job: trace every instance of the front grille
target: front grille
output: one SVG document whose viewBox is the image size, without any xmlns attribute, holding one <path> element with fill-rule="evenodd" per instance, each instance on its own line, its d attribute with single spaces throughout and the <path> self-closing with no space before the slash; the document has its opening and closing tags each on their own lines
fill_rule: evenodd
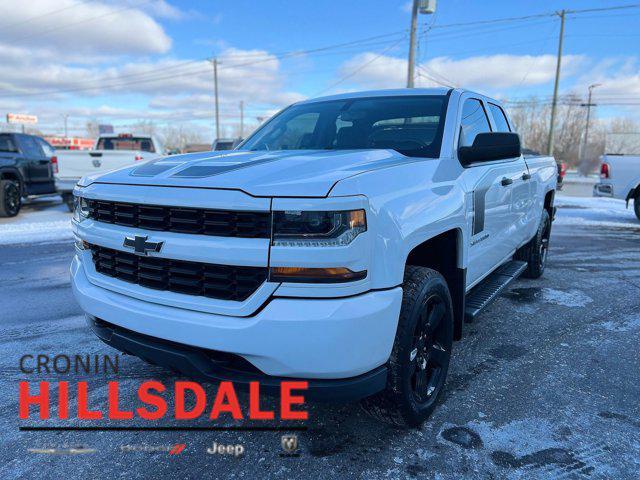
<svg viewBox="0 0 640 480">
<path fill-rule="evenodd" d="M 149 230 L 228 237 L 259 238 L 270 238 L 271 228 L 271 214 L 267 212 L 235 211 L 182 207 L 148 205 L 86 199 L 89 210 L 89 217 L 96 221 L 139 228 Z"/>
<path fill-rule="evenodd" d="M 149 288 L 224 300 L 245 301 L 267 278 L 267 267 L 228 266 L 155 257 L 140 256 L 130 253 L 89 244 L 96 271 L 102 274 Z"/>
</svg>

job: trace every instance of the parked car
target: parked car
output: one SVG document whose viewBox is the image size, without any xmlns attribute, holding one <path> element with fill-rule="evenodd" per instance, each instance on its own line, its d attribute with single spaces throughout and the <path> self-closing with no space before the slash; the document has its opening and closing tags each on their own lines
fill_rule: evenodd
<svg viewBox="0 0 640 480">
<path fill-rule="evenodd" d="M 57 151 L 56 158 L 54 164 L 56 188 L 71 211 L 73 210 L 73 197 L 72 192 L 75 185 L 82 176 L 89 174 L 106 172 L 158 156 L 163 155 L 164 151 L 159 143 L 153 136 L 147 135 L 117 134 L 103 134 L 96 140 L 94 149 L 89 151 Z"/>
<path fill-rule="evenodd" d="M 463 321 L 471 321 L 517 276 L 541 277 L 547 259 L 557 177 L 556 161 L 550 156 L 522 156 L 519 138 L 499 101 L 466 90 L 441 88 L 392 90 L 344 94 L 296 103 L 278 114 L 249 137 L 232 157 L 211 152 L 170 157 L 104 174 L 85 177 L 78 183 L 73 225 L 77 250 L 71 266 L 73 292 L 97 337 L 116 348 L 195 377 L 244 385 L 251 381 L 261 381 L 261 391 L 278 388 L 282 378 L 308 381 L 306 398 L 336 401 L 359 400 L 373 416 L 396 425 L 418 425 L 432 413 L 443 391 L 454 340 L 461 338 Z"/>
<path fill-rule="evenodd" d="M 214 151 L 233 150 L 242 142 L 242 138 L 221 138 L 215 140 L 212 145 L 212 150 Z"/>
<path fill-rule="evenodd" d="M 0 133 L 0 217 L 12 217 L 18 215 L 21 207 L 23 198 L 56 193 L 52 164 L 52 157 L 54 157 L 54 149 L 44 140 L 37 136 L 19 133 Z"/>
<path fill-rule="evenodd" d="M 625 200 L 628 206 L 630 201 L 633 201 L 635 215 L 640 221 L 640 134 L 620 134 L 612 135 L 613 139 L 607 138 L 607 151 L 612 152 L 601 156 L 600 181 L 594 186 L 593 195 L 601 197 L 611 197 Z"/>
</svg>

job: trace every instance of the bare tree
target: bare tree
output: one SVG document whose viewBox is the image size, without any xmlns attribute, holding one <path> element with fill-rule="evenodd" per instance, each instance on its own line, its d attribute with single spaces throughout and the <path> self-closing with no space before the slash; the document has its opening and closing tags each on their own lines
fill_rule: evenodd
<svg viewBox="0 0 640 480">
<path fill-rule="evenodd" d="M 185 147 L 190 144 L 200 144 L 207 143 L 205 134 L 192 125 L 187 124 L 187 125 L 182 124 L 174 125 L 170 124 L 161 129 L 158 134 L 167 149 L 172 150 L 184 151 Z"/>
</svg>

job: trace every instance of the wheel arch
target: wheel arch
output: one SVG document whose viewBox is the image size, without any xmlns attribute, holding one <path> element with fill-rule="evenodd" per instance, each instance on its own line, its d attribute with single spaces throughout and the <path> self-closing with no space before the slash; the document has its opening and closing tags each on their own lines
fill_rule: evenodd
<svg viewBox="0 0 640 480">
<path fill-rule="evenodd" d="M 462 333 L 462 325 L 464 317 L 466 286 L 466 269 L 463 265 L 463 234 L 461 228 L 455 228 L 443 232 L 428 239 L 417 245 L 408 253 L 405 263 L 405 267 L 410 265 L 430 268 L 439 272 L 447 282 L 452 299 L 454 318 L 454 340 L 460 340 Z"/>
<path fill-rule="evenodd" d="M 10 168 L 0 168 L 0 180 L 13 180 L 18 182 L 21 194 L 24 195 L 25 191 L 25 183 L 23 177 L 18 169 Z"/>
<path fill-rule="evenodd" d="M 556 191 L 554 190 L 548 190 L 545 195 L 543 207 L 549 214 L 550 219 L 553 221 L 554 217 L 554 207 L 555 195 Z"/>
<path fill-rule="evenodd" d="M 639 184 L 634 188 L 630 189 L 630 190 L 627 195 L 625 201 L 626 199 L 627 207 L 629 202 L 629 201 L 636 198 L 640 196 L 640 184 Z"/>
</svg>

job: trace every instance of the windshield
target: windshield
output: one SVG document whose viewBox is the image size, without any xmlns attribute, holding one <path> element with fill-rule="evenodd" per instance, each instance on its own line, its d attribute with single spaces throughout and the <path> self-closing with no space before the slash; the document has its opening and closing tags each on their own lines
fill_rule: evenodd
<svg viewBox="0 0 640 480">
<path fill-rule="evenodd" d="M 447 100 L 448 96 L 411 96 L 361 98 L 316 102 L 291 106 L 273 118 L 255 133 L 241 146 L 240 150 L 317 150 L 392 149 L 408 156 L 437 158 L 439 154 Z"/>
<path fill-rule="evenodd" d="M 151 140 L 149 137 L 100 137 L 97 147 L 97 150 L 123 150 L 142 151 L 155 153 L 155 149 Z"/>
</svg>

